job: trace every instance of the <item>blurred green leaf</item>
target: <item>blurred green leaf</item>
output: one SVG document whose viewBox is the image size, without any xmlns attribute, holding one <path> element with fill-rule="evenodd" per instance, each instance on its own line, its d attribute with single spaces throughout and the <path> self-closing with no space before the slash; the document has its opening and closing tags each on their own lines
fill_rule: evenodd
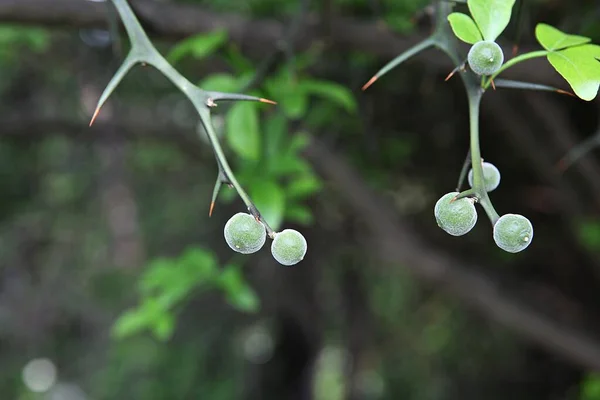
<svg viewBox="0 0 600 400">
<path fill-rule="evenodd" d="M 308 107 L 308 97 L 304 91 L 298 89 L 298 85 L 293 85 L 287 90 L 282 90 L 282 92 L 279 103 L 282 109 L 287 117 L 293 120 L 302 118 L 307 111 Z"/>
<path fill-rule="evenodd" d="M 304 225 L 308 225 L 314 223 L 314 218 L 311 210 L 307 207 L 301 204 L 295 204 L 291 203 L 286 209 L 285 216 L 286 220 L 300 224 Z"/>
<path fill-rule="evenodd" d="M 122 314 L 117 320 L 113 326 L 111 334 L 118 339 L 122 339 L 140 332 L 147 328 L 149 320 L 148 315 L 142 312 L 138 309 L 131 309 Z"/>
<path fill-rule="evenodd" d="M 151 329 L 153 333 L 155 338 L 161 341 L 166 341 L 171 337 L 175 327 L 175 319 L 173 314 L 169 313 L 162 313 L 154 322 Z"/>
<path fill-rule="evenodd" d="M 535 35 L 539 43 L 548 51 L 554 51 L 587 43 L 591 41 L 591 39 L 583 36 L 573 35 L 567 34 L 547 24 L 538 23 L 535 30 Z"/>
<path fill-rule="evenodd" d="M 239 311 L 250 313 L 253 313 L 258 311 L 260 307 L 260 301 L 257 295 L 253 289 L 249 285 L 243 284 L 237 291 L 228 293 L 227 298 L 228 302 Z"/>
<path fill-rule="evenodd" d="M 600 400 L 600 375 L 594 374 L 589 374 L 582 383 L 581 393 L 580 400 Z"/>
<path fill-rule="evenodd" d="M 325 80 L 307 79 L 302 79 L 298 85 L 298 89 L 308 94 L 314 95 L 325 99 L 340 106 L 348 112 L 352 112 L 356 111 L 357 105 L 354 97 L 351 91 L 347 88 L 337 83 Z"/>
<path fill-rule="evenodd" d="M 578 224 L 578 236 L 581 243 L 590 250 L 600 250 L 600 222 L 596 221 L 584 221 Z"/>
<path fill-rule="evenodd" d="M 242 55 L 242 54 L 237 46 L 231 43 L 226 50 L 227 58 L 232 67 L 235 69 L 236 75 L 238 74 L 251 73 L 252 75 L 255 73 L 255 69 L 253 63 Z"/>
<path fill-rule="evenodd" d="M 261 212 L 262 216 L 274 230 L 278 230 L 282 223 L 285 209 L 285 193 L 279 185 L 273 182 L 260 180 L 262 181 L 256 181 L 252 186 L 250 194 L 257 207 Z"/>
<path fill-rule="evenodd" d="M 255 161 L 259 159 L 260 155 L 261 138 L 259 131 L 259 118 L 257 106 L 250 102 L 237 102 L 231 108 L 226 117 L 226 137 L 231 148 L 239 156 L 246 159 Z"/>
<path fill-rule="evenodd" d="M 456 12 L 448 15 L 448 20 L 453 31 L 456 36 L 461 40 L 465 42 L 470 44 L 474 44 L 483 39 L 480 32 L 472 18 L 465 14 Z"/>
<path fill-rule="evenodd" d="M 297 179 L 293 179 L 286 188 L 286 194 L 288 197 L 293 199 L 306 197 L 311 195 L 320 190 L 322 186 L 320 180 L 315 176 L 311 174 L 306 174 Z"/>
<path fill-rule="evenodd" d="M 513 6 L 516 0 L 468 0 L 468 7 L 485 41 L 495 41 L 509 24 Z"/>
<path fill-rule="evenodd" d="M 174 64 L 184 57 L 189 55 L 198 60 L 206 57 L 212 54 L 227 41 L 227 32 L 224 30 L 219 30 L 207 34 L 205 33 L 193 36 L 182 41 L 172 48 L 167 57 L 168 61 Z"/>
<path fill-rule="evenodd" d="M 234 93 L 239 90 L 239 85 L 235 77 L 230 74 L 222 73 L 212 74 L 208 76 L 200 82 L 199 82 L 198 86 L 204 90 L 211 91 L 216 91 Z"/>
<path fill-rule="evenodd" d="M 223 270 L 218 282 L 225 292 L 227 300 L 232 306 L 241 311 L 246 312 L 257 312 L 260 306 L 260 300 L 254 291 L 246 282 L 243 276 L 240 266 L 233 264 L 228 264 Z"/>
</svg>

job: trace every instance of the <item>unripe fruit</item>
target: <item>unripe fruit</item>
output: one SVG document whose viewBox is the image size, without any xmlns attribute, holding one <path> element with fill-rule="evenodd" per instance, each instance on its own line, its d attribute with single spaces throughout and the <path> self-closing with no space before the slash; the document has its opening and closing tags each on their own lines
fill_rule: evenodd
<svg viewBox="0 0 600 400">
<path fill-rule="evenodd" d="M 486 192 L 490 192 L 496 189 L 499 185 L 501 176 L 499 170 L 492 164 L 487 162 L 483 162 L 482 164 L 484 184 Z M 473 170 L 471 169 L 468 174 L 468 181 L 471 187 L 473 187 Z"/>
<path fill-rule="evenodd" d="M 441 197 L 435 205 L 434 213 L 438 226 L 451 235 L 456 236 L 461 236 L 469 232 L 475 225 L 477 221 L 477 213 L 474 204 L 474 200 L 469 198 L 462 198 L 451 202 L 459 193 L 457 192 L 451 192 Z"/>
<path fill-rule="evenodd" d="M 499 218 L 493 228 L 493 236 L 497 246 L 506 251 L 512 253 L 516 253 L 521 251 L 528 247 L 532 240 L 533 236 L 533 228 L 531 222 L 523 216 L 515 214 L 506 214 Z"/>
<path fill-rule="evenodd" d="M 291 266 L 296 264 L 303 259 L 307 251 L 307 243 L 303 235 L 298 232 L 298 231 L 290 229 L 286 229 L 278 233 L 276 233 L 271 247 L 272 254 L 276 261 L 285 266 Z"/>
<path fill-rule="evenodd" d="M 250 254 L 259 250 L 264 244 L 266 240 L 266 233 L 264 225 L 255 219 L 252 215 L 240 212 L 231 217 L 226 224 L 224 230 L 225 239 L 228 245 L 235 251 L 244 254 Z"/>
<path fill-rule="evenodd" d="M 472 71 L 479 75 L 491 75 L 498 71 L 502 65 L 504 60 L 504 56 L 502 50 L 498 44 L 492 41 L 481 41 L 474 44 L 471 48 L 468 54 L 468 63 Z"/>
</svg>

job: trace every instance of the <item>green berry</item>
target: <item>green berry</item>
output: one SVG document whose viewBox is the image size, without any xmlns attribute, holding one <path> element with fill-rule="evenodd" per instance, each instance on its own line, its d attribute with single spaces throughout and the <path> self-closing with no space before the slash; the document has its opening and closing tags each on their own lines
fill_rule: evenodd
<svg viewBox="0 0 600 400">
<path fill-rule="evenodd" d="M 504 60 L 504 56 L 502 50 L 498 44 L 492 41 L 481 41 L 474 44 L 471 48 L 468 54 L 468 63 L 472 71 L 479 75 L 491 75 L 498 71 L 502 65 Z"/>
<path fill-rule="evenodd" d="M 441 197 L 437 202 L 434 209 L 434 213 L 438 226 L 451 235 L 456 236 L 461 236 L 469 232 L 475 226 L 477 219 L 477 213 L 474 204 L 474 200 L 469 198 L 463 198 L 453 201 L 452 200 L 460 193 L 456 192 L 451 192 Z"/>
<path fill-rule="evenodd" d="M 295 230 L 290 229 L 286 229 L 278 233 L 276 233 L 271 247 L 272 254 L 276 261 L 285 266 L 291 266 L 296 264 L 303 259 L 307 251 L 307 242 L 302 234 Z"/>
<path fill-rule="evenodd" d="M 228 245 L 235 251 L 244 254 L 250 254 L 259 250 L 264 244 L 266 240 L 266 233 L 264 225 L 255 219 L 252 215 L 240 212 L 231 217 L 226 224 L 224 230 L 225 239 Z"/>
<path fill-rule="evenodd" d="M 528 219 L 521 215 L 513 214 L 506 214 L 499 218 L 493 228 L 493 236 L 497 246 L 506 251 L 512 253 L 520 252 L 529 246 L 533 237 L 533 228 L 531 223 Z"/>
<path fill-rule="evenodd" d="M 492 164 L 487 162 L 483 162 L 482 165 L 483 172 L 483 176 L 485 187 L 486 192 L 490 192 L 496 189 L 499 185 L 501 176 L 499 170 Z M 473 187 L 473 170 L 471 169 L 468 174 L 468 181 L 471 187 Z"/>
</svg>

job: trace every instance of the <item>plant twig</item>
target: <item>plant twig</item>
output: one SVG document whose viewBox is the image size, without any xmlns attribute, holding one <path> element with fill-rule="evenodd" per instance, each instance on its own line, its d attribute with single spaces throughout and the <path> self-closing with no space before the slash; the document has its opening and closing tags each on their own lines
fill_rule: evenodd
<svg viewBox="0 0 600 400">
<path fill-rule="evenodd" d="M 167 60 L 156 50 L 126 0 L 112 0 L 124 25 L 131 43 L 131 50 L 103 92 L 91 120 L 90 125 L 94 122 L 102 106 L 130 69 L 135 65 L 141 63 L 152 65 L 170 80 L 179 90 L 185 94 L 197 111 L 214 153 L 219 169 L 219 173 L 215 187 L 216 194 L 222 183 L 228 183 L 233 186 L 251 214 L 258 220 L 263 223 L 269 236 L 274 238 L 274 232 L 237 180 L 231 169 L 212 125 L 210 114 L 210 108 L 215 106 L 217 101 L 226 100 L 240 100 L 273 103 L 269 100 L 240 94 L 213 92 L 207 92 L 194 85 L 171 66 Z M 213 203 L 217 195 L 213 193 Z"/>
</svg>

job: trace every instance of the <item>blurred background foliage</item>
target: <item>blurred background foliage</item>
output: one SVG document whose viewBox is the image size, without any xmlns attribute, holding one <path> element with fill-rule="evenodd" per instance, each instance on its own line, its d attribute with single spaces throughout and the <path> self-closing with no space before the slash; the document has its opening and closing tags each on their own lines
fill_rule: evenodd
<svg viewBox="0 0 600 400">
<path fill-rule="evenodd" d="M 110 29 L 17 24 L 0 20 L 0 308 L 0 389 L 2 399 L 141 399 L 309 399 L 322 400 L 547 399 L 600 400 L 600 376 L 593 369 L 515 329 L 471 308 L 439 286 L 420 280 L 409 272 L 418 267 L 390 261 L 375 244 L 392 238 L 371 236 L 364 219 L 348 199 L 362 196 L 361 187 L 346 192 L 325 176 L 333 175 L 311 155 L 311 140 L 320 140 L 391 207 L 390 221 L 398 219 L 428 245 L 428 252 L 448 255 L 489 277 L 507 296 L 526 303 L 533 311 L 600 341 L 600 215 L 600 162 L 593 151 L 561 175 L 554 164 L 573 146 L 597 132 L 599 105 L 550 94 L 494 93 L 482 115 L 483 157 L 499 166 L 503 180 L 493 199 L 499 210 L 527 214 L 536 226 L 536 240 L 524 254 L 508 255 L 494 247 L 489 226 L 483 218 L 473 232 L 459 240 L 447 236 L 436 227 L 431 211 L 436 199 L 453 189 L 468 146 L 466 104 L 458 79 L 443 82 L 452 65 L 441 63 L 437 52 L 410 62 L 362 93 L 359 88 L 387 59 L 344 45 L 317 43 L 297 52 L 282 38 L 278 60 L 265 71 L 265 62 L 231 40 L 228 31 L 217 29 L 175 41 L 156 35 L 157 46 L 181 72 L 204 89 L 248 93 L 278 101 L 278 106 L 239 103 L 216 107 L 212 117 L 237 176 L 273 228 L 291 227 L 304 232 L 310 246 L 305 261 L 290 269 L 276 264 L 266 248 L 251 257 L 232 254 L 221 235 L 226 220 L 244 207 L 233 191 L 224 187 L 212 217 L 207 217 L 217 166 L 190 104 L 153 68 L 134 68 L 103 110 L 94 131 L 86 127 L 98 97 L 129 44 Z M 195 8 L 253 20 L 284 21 L 291 26 L 300 18 L 341 18 L 388 29 L 400 37 L 419 37 L 428 33 L 428 0 L 332 0 L 305 4 L 297 0 L 168 0 L 162 4 L 187 3 Z M 508 30 L 503 45 L 532 47 L 535 22 L 542 21 L 600 40 L 600 7 L 596 1 L 530 0 Z"/>
</svg>

